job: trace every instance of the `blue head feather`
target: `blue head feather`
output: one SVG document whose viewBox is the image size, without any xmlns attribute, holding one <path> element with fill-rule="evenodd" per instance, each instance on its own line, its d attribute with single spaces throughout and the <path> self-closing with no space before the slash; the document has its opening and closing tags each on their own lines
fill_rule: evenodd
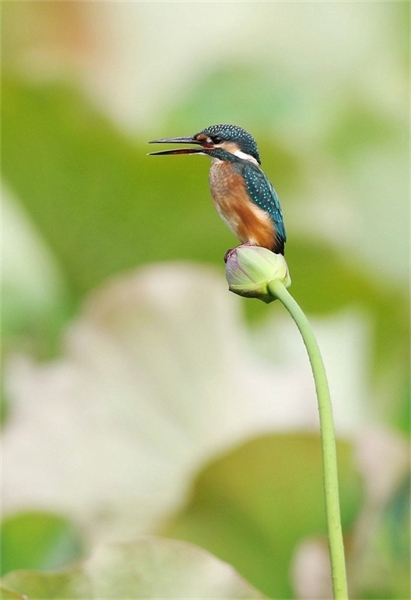
<svg viewBox="0 0 411 600">
<path fill-rule="evenodd" d="M 245 130 L 238 126 L 226 124 L 221 124 L 208 127 L 195 135 L 204 134 L 210 137 L 211 139 L 216 138 L 225 141 L 236 143 L 241 151 L 250 155 L 257 160 L 258 164 L 261 164 L 259 153 L 255 139 Z"/>
</svg>

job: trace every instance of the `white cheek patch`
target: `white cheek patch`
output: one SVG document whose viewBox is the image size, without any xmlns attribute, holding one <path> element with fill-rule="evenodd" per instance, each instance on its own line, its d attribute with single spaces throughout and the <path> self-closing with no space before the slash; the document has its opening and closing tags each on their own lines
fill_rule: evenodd
<svg viewBox="0 0 411 600">
<path fill-rule="evenodd" d="M 237 149 L 232 152 L 235 156 L 236 156 L 244 160 L 246 160 L 255 164 L 258 166 L 258 161 L 252 156 L 248 154 L 243 152 L 240 150 Z"/>
</svg>

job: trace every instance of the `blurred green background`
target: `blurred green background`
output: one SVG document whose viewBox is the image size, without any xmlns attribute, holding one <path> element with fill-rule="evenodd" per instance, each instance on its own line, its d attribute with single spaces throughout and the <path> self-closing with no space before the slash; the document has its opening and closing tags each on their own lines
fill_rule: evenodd
<svg viewBox="0 0 411 600">
<path fill-rule="evenodd" d="M 3 4 L 2 126 L 3 130 L 3 337 L 6 372 L 9 357 L 23 352 L 43 361 L 59 354 L 62 333 L 88 293 L 112 275 L 152 262 L 182 260 L 215 265 L 223 273 L 222 255 L 236 242 L 212 208 L 207 182 L 209 164 L 205 158 L 147 158 L 147 141 L 160 137 L 190 135 L 211 124 L 228 122 L 243 126 L 257 139 L 264 167 L 282 202 L 288 237 L 286 256 L 291 273 L 293 294 L 310 316 L 321 318 L 352 308 L 361 312 L 370 329 L 366 366 L 368 393 L 364 401 L 370 420 L 404 441 L 409 435 L 408 213 L 408 132 L 409 3 L 258 3 L 155 3 L 7 2 Z M 204 472 L 181 520 L 164 526 L 163 531 L 198 543 L 234 565 L 252 583 L 273 597 L 294 597 L 298 592 L 290 582 L 291 557 L 297 540 L 324 533 L 314 506 L 300 529 L 291 527 L 279 549 L 273 542 L 279 529 L 267 525 L 265 513 L 249 490 L 232 491 L 229 483 L 212 483 L 218 473 L 255 472 L 240 456 L 225 457 L 212 476 Z M 408 486 L 401 480 L 374 522 L 354 590 L 358 598 L 408 598 L 407 508 Z M 72 524 L 60 515 L 37 513 L 34 505 L 28 514 L 5 514 L 4 568 L 57 568 L 80 556 L 84 531 L 74 535 Z M 361 512 L 358 476 L 347 466 L 353 494 L 348 493 L 346 526 L 349 530 Z M 264 546 L 280 554 L 274 584 L 262 562 L 247 559 Z M 242 302 L 251 330 L 266 319 L 267 307 L 254 302 Z M 266 539 L 259 542 L 254 525 L 243 541 L 244 514 L 253 514 Z M 13 396 L 3 393 L 4 428 L 13 415 Z M 253 488 L 264 496 L 261 486 L 276 466 L 268 463 Z M 231 516 L 224 534 L 215 503 Z M 62 560 L 49 559 L 54 544 L 63 544 Z M 309 481 L 291 488 L 288 493 L 307 494 Z M 40 542 L 20 551 L 26 536 L 34 536 Z M 237 494 L 253 501 L 239 510 Z M 201 529 L 205 514 L 213 521 L 208 532 Z M 268 450 L 283 442 L 275 436 L 266 442 Z M 221 485 L 230 491 L 210 493 Z M 301 457 L 307 453 L 302 438 Z M 241 546 L 250 550 L 236 556 Z M 285 509 L 280 502 L 276 518 Z"/>
</svg>

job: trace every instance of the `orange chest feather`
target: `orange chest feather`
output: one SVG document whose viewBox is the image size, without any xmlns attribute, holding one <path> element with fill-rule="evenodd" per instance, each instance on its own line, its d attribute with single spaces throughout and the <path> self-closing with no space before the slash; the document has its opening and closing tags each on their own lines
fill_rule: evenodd
<svg viewBox="0 0 411 600">
<path fill-rule="evenodd" d="M 256 245 L 272 249 L 274 244 L 275 234 L 274 224 L 268 213 L 261 209 L 249 198 L 241 175 L 232 170 L 231 165 L 223 162 L 217 162 L 211 165 L 210 174 L 210 188 L 214 204 L 219 214 L 234 234 L 243 242 L 250 242 Z"/>
</svg>

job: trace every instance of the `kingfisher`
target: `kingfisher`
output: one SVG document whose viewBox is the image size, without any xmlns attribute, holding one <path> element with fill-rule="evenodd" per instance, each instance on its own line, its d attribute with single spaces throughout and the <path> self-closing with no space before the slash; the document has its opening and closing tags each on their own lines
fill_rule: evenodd
<svg viewBox="0 0 411 600">
<path fill-rule="evenodd" d="M 286 235 L 281 206 L 277 194 L 269 180 L 260 167 L 261 161 L 256 141 L 247 131 L 237 125 L 221 124 L 208 127 L 192 136 L 157 139 L 148 143 L 172 143 L 193 144 L 201 147 L 175 149 L 154 152 L 149 155 L 201 154 L 209 156 L 211 160 L 209 180 L 211 194 L 216 210 L 232 232 L 241 241 L 241 245 L 251 245 L 264 247 L 276 253 L 284 254 Z M 231 251 L 224 256 L 226 261 Z"/>
</svg>

